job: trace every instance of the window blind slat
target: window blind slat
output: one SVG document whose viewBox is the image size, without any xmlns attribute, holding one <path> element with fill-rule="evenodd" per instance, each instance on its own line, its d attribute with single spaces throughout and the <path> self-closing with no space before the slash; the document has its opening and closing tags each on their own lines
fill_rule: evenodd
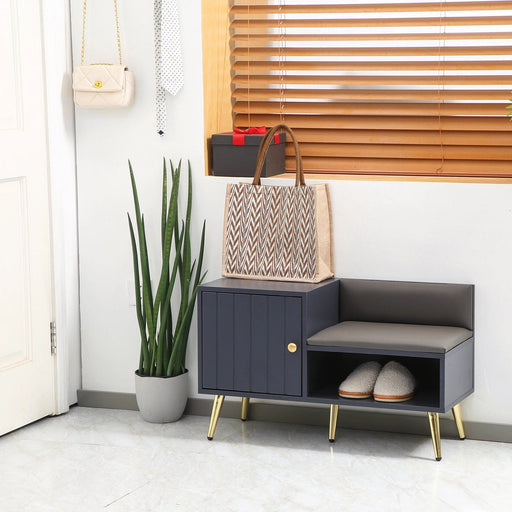
<svg viewBox="0 0 512 512">
<path fill-rule="evenodd" d="M 460 46 L 452 47 L 434 47 L 381 47 L 377 48 L 341 47 L 337 48 L 329 47 L 318 48 L 292 47 L 277 49 L 275 47 L 244 48 L 237 48 L 231 53 L 236 57 L 241 57 L 244 61 L 249 61 L 253 60 L 257 62 L 266 58 L 278 56 L 285 57 L 328 57 L 347 56 L 354 57 L 377 56 L 432 56 L 436 57 L 441 56 L 512 55 L 512 46 L 492 46 L 484 48 L 479 46 L 465 47 Z"/>
<path fill-rule="evenodd" d="M 383 144 L 372 143 L 360 144 L 348 144 L 302 143 L 300 147 L 301 154 L 304 158 L 309 156 L 318 157 L 329 157 L 333 151 L 340 156 L 349 158 L 354 157 L 377 158 L 405 158 L 414 159 L 418 158 L 430 160 L 443 158 L 443 153 L 445 159 L 473 160 L 512 160 L 512 147 L 502 146 L 497 147 L 475 146 L 464 145 L 440 147 L 439 142 L 435 145 Z M 286 152 L 286 156 L 294 156 L 294 151 L 290 144 Z"/>
<path fill-rule="evenodd" d="M 285 72 L 289 70 L 313 72 L 317 71 L 357 71 L 361 72 L 366 71 L 436 71 L 442 70 L 449 71 L 475 71 L 498 70 L 510 70 L 512 61 L 508 60 L 501 60 L 483 61 L 478 60 L 466 61 L 443 61 L 439 63 L 434 60 L 430 61 L 360 61 L 345 61 L 341 62 L 331 61 L 251 61 L 239 60 L 234 64 L 233 69 L 245 73 L 249 71 L 260 72 L 267 70 L 281 70 Z"/>
<path fill-rule="evenodd" d="M 249 38 L 247 34 L 238 33 L 232 36 L 232 41 L 239 47 L 256 46 L 264 42 L 283 43 L 295 41 L 313 42 L 320 41 L 326 41 L 330 42 L 337 41 L 378 41 L 422 40 L 442 41 L 457 40 L 499 39 L 508 40 L 512 39 L 512 32 L 503 30 L 499 31 L 494 30 L 490 32 L 425 33 L 420 32 L 394 33 L 358 33 L 314 34 L 306 33 L 282 34 L 278 32 L 259 34 L 250 34 Z"/>
<path fill-rule="evenodd" d="M 369 129 L 365 130 L 343 129 L 305 129 L 297 128 L 293 130 L 300 143 L 320 143 L 327 144 L 331 143 L 388 144 L 439 145 L 441 135 L 438 130 L 403 130 Z M 479 146 L 488 134 L 484 131 L 446 131 L 442 136 L 444 145 L 472 145 Z M 506 146 L 510 144 L 510 134 L 506 132 L 497 132 L 485 143 L 490 146 Z"/>
<path fill-rule="evenodd" d="M 330 101 L 339 99 L 350 100 L 420 100 L 428 100 L 432 101 L 443 100 L 497 100 L 505 103 L 510 95 L 509 90 L 438 90 L 396 89 L 367 89 L 348 88 L 344 89 L 315 90 L 311 89 L 286 89 L 286 99 L 301 99 Z M 278 87 L 266 89 L 258 89 L 236 88 L 233 93 L 233 98 L 255 101 L 270 99 L 280 99 L 283 93 Z M 328 93 L 329 100 L 325 99 Z"/>
<path fill-rule="evenodd" d="M 343 115 L 388 116 L 393 114 L 407 116 L 433 116 L 437 115 L 446 116 L 462 116 L 470 113 L 474 115 L 493 115 L 498 116 L 507 114 L 504 104 L 469 103 L 390 103 L 384 102 L 380 103 L 332 102 L 325 103 L 313 102 L 294 102 L 288 101 L 281 106 L 279 102 L 236 102 L 233 108 L 234 113 L 275 113 L 287 116 L 291 114 L 336 115 Z"/>
<path fill-rule="evenodd" d="M 249 15 L 255 16 L 265 14 L 341 14 L 357 12 L 375 13 L 390 12 L 436 12 L 440 10 L 440 2 L 394 3 L 366 3 L 357 5 L 345 4 L 320 4 L 314 3 L 298 5 L 274 5 L 266 3 L 260 4 L 253 2 L 242 2 L 235 0 L 235 4 L 230 11 L 231 15 L 237 15 L 242 17 L 247 16 L 249 6 Z M 500 0 L 496 1 L 477 1 L 443 2 L 442 7 L 446 12 L 457 11 L 465 11 L 476 10 L 480 11 L 495 10 L 503 10 L 510 9 L 510 4 L 509 0 Z"/>
<path fill-rule="evenodd" d="M 365 130 L 369 129 L 428 130 L 457 131 L 482 131 L 491 132 L 500 131 L 512 135 L 511 123 L 505 116 L 489 117 L 473 117 L 469 116 L 457 117 L 443 117 L 439 120 L 438 116 L 423 117 L 419 120 L 414 116 L 358 116 L 340 116 L 328 115 L 316 116 L 298 115 L 281 117 L 277 114 L 251 114 L 250 120 L 248 114 L 236 114 L 234 125 L 239 127 L 256 126 L 272 126 L 283 121 L 293 128 L 334 129 L 356 129 Z M 493 134 L 487 134 L 488 138 Z"/>
<path fill-rule="evenodd" d="M 510 161 L 491 161 L 449 160 L 441 161 L 418 159 L 336 158 L 303 157 L 303 163 L 308 172 L 315 173 L 352 174 L 361 171 L 365 174 L 408 175 L 460 176 L 505 177 L 510 176 Z M 286 162 L 287 169 L 294 170 L 295 161 L 294 157 L 287 157 Z"/>
<path fill-rule="evenodd" d="M 508 25 L 512 24 L 512 16 L 470 16 L 452 17 L 434 16 L 432 17 L 394 18 L 361 18 L 319 19 L 315 18 L 309 19 L 285 19 L 281 21 L 279 26 L 284 29 L 291 28 L 322 28 L 373 27 L 404 27 L 463 26 L 467 27 L 474 26 L 501 25 Z M 235 30 L 239 30 L 243 33 L 257 33 L 263 30 L 276 28 L 276 19 L 257 19 L 251 20 L 249 28 L 246 20 L 241 19 L 231 22 L 231 28 Z"/>
<path fill-rule="evenodd" d="M 287 85 L 297 84 L 304 85 L 334 85 L 338 86 L 345 85 L 393 85 L 397 86 L 410 85 L 433 85 L 437 87 L 445 85 L 511 85 L 511 76 L 505 75 L 440 75 L 432 75 L 428 76 L 416 75 L 403 76 L 395 75 L 361 75 L 357 76 L 349 75 L 317 75 L 311 76 L 287 74 L 283 76 L 276 74 L 270 74 L 262 75 L 256 74 L 249 76 L 239 74 L 232 79 L 233 85 L 247 87 L 249 83 L 252 87 Z"/>
</svg>

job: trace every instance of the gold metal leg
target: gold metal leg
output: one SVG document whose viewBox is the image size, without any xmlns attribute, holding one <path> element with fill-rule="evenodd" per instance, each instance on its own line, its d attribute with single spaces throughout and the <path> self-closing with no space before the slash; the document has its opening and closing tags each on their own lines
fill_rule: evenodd
<svg viewBox="0 0 512 512">
<path fill-rule="evenodd" d="M 212 440 L 215 432 L 218 420 L 221 410 L 225 396 L 221 395 L 215 395 L 214 401 L 213 403 L 211 416 L 209 428 L 207 436 L 208 440 Z"/>
<path fill-rule="evenodd" d="M 453 415 L 457 428 L 460 439 L 463 440 L 466 438 L 463 422 L 461 413 L 460 404 L 458 404 L 452 408 L 452 411 Z"/>
<path fill-rule="evenodd" d="M 329 436 L 329 442 L 334 443 L 335 441 L 337 422 L 339 406 L 331 403 L 330 408 L 330 413 Z"/>
<path fill-rule="evenodd" d="M 433 413 L 429 412 L 428 414 L 431 431 L 431 433 L 436 461 L 441 461 L 441 447 L 440 434 L 439 417 L 439 413 Z"/>
<path fill-rule="evenodd" d="M 249 404 L 250 398 L 248 397 L 243 397 L 242 400 L 242 404 L 241 419 L 242 421 L 246 421 L 248 416 Z"/>
</svg>

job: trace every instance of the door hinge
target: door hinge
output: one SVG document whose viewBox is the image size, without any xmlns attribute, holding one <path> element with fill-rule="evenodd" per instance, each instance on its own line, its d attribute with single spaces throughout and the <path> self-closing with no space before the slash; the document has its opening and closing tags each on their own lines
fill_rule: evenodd
<svg viewBox="0 0 512 512">
<path fill-rule="evenodd" d="M 52 321 L 51 323 L 50 321 L 50 330 L 51 350 L 51 354 L 56 354 L 57 350 L 56 339 L 56 322 Z"/>
</svg>

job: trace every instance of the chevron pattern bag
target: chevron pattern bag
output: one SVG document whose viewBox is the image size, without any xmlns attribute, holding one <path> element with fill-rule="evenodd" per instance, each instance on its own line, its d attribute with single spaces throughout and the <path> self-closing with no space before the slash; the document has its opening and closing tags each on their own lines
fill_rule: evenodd
<svg viewBox="0 0 512 512">
<path fill-rule="evenodd" d="M 270 129 L 260 144 L 255 175 L 252 183 L 228 184 L 226 194 L 222 267 L 222 276 L 240 278 L 307 282 L 316 283 L 333 276 L 332 218 L 329 193 L 327 184 L 306 185 L 298 143 L 291 129 L 283 123 Z M 260 177 L 266 154 L 274 136 L 277 131 L 286 131 L 294 144 L 296 159 L 296 180 L 294 186 L 261 185 Z"/>
</svg>

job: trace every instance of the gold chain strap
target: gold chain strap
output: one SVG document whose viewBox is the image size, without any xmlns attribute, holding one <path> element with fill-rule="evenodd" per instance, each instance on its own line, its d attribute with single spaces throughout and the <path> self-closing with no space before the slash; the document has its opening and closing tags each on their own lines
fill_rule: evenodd
<svg viewBox="0 0 512 512">
<path fill-rule="evenodd" d="M 116 30 L 117 48 L 118 50 L 119 62 L 121 66 L 122 64 L 121 46 L 120 39 L 119 22 L 118 13 L 117 0 L 114 0 L 114 10 L 115 14 Z"/>
<path fill-rule="evenodd" d="M 86 18 L 87 4 L 87 0 L 84 0 L 83 6 L 82 27 L 82 33 L 81 56 L 81 65 L 84 66 L 85 50 L 85 32 Z M 116 29 L 117 46 L 119 59 L 119 64 L 122 65 L 122 59 L 120 37 L 119 24 L 118 13 L 117 0 L 113 0 L 115 17 Z"/>
<path fill-rule="evenodd" d="M 86 12 L 86 0 L 84 0 L 83 6 L 82 21 L 82 33 L 81 54 L 81 66 L 85 65 L 84 64 L 85 48 L 85 32 Z"/>
</svg>

